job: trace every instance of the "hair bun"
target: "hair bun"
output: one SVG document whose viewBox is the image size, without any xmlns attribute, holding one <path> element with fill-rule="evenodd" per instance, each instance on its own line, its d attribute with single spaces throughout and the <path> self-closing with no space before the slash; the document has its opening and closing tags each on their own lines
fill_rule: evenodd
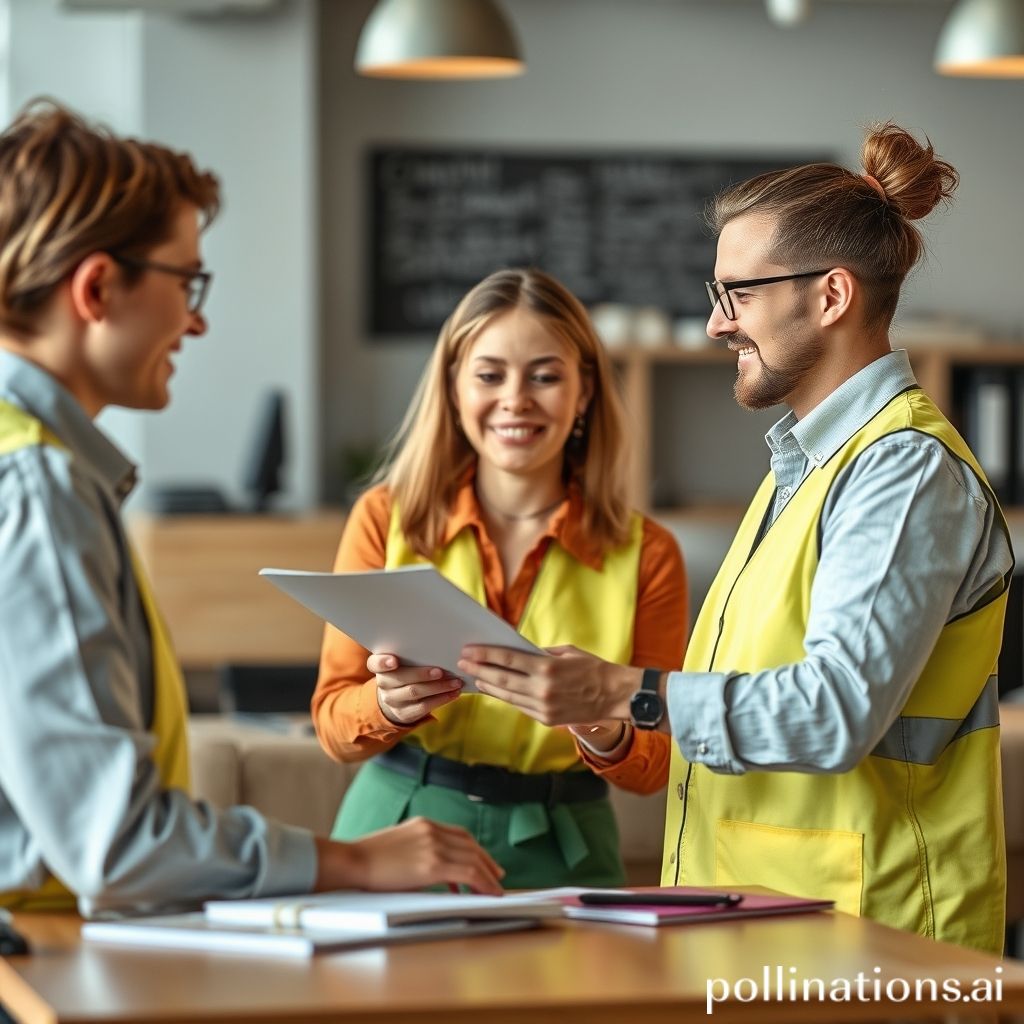
<svg viewBox="0 0 1024 1024">
<path fill-rule="evenodd" d="M 866 175 L 878 182 L 887 200 L 901 216 L 909 220 L 920 219 L 929 214 L 941 200 L 949 200 L 959 183 L 959 175 L 953 166 L 937 157 L 929 140 L 923 146 L 906 130 L 890 121 L 870 128 L 862 148 L 861 159 Z"/>
</svg>

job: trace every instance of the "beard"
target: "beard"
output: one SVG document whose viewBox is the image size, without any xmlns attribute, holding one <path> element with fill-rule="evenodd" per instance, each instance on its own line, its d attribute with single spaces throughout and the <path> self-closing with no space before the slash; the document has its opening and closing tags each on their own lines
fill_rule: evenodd
<svg viewBox="0 0 1024 1024">
<path fill-rule="evenodd" d="M 787 397 L 799 386 L 818 363 L 824 350 L 824 341 L 818 336 L 802 337 L 795 331 L 787 343 L 789 347 L 783 362 L 776 366 L 770 365 L 764 361 L 756 344 L 742 332 L 738 332 L 729 338 L 731 344 L 753 347 L 759 367 L 753 375 L 750 371 L 738 372 L 734 387 L 734 396 L 739 405 L 749 410 L 765 409 L 784 403 Z"/>
</svg>

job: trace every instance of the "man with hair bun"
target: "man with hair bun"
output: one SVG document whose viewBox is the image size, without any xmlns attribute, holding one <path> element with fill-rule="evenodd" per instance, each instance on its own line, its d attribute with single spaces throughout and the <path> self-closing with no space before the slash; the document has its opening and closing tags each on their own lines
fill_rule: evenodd
<svg viewBox="0 0 1024 1024">
<path fill-rule="evenodd" d="M 32 103 L 0 137 L 0 907 L 24 910 L 78 906 L 83 913 L 148 909 L 218 897 L 271 895 L 356 887 L 395 891 L 448 881 L 498 893 L 501 870 L 465 831 L 417 819 L 348 844 L 269 821 L 247 806 L 219 810 L 190 798 L 185 699 L 180 669 L 121 522 L 120 507 L 135 483 L 136 469 L 92 421 L 104 407 L 161 410 L 169 401 L 169 383 L 183 340 L 207 332 L 202 307 L 211 279 L 200 258 L 200 234 L 219 206 L 219 182 L 184 153 L 111 134 L 49 101 Z"/>
<path fill-rule="evenodd" d="M 493 648 L 467 648 L 462 666 L 480 677 L 480 690 L 510 701 L 549 724 L 619 718 L 673 735 L 663 871 L 663 884 L 763 885 L 803 896 L 833 899 L 838 909 L 947 941 L 996 953 L 1003 946 L 1005 881 L 996 668 L 1013 557 L 1004 517 L 975 456 L 914 379 L 906 352 L 891 350 L 888 333 L 903 282 L 922 254 L 922 237 L 913 223 L 954 193 L 957 171 L 898 125 L 884 124 L 867 133 L 861 175 L 832 164 L 814 164 L 765 174 L 727 190 L 715 199 L 708 216 L 719 237 L 708 334 L 737 353 L 736 400 L 747 409 L 785 404 L 790 410 L 767 434 L 771 469 L 750 505 L 696 623 L 682 672 L 660 673 L 610 665 L 582 653 L 546 659 Z M 645 771 L 635 746 L 623 744 L 603 758 L 583 756 L 622 785 L 635 784 Z"/>
</svg>

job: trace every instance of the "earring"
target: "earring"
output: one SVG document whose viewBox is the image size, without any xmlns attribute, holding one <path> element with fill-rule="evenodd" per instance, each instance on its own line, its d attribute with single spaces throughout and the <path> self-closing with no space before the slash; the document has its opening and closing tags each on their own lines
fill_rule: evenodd
<svg viewBox="0 0 1024 1024">
<path fill-rule="evenodd" d="M 584 416 L 580 413 L 575 420 L 571 435 L 574 439 L 579 440 L 584 436 L 585 424 Z"/>
</svg>

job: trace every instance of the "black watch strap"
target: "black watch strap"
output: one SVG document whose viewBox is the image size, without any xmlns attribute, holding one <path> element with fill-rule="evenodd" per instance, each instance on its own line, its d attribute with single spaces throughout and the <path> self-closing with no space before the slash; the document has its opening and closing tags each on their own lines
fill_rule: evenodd
<svg viewBox="0 0 1024 1024">
<path fill-rule="evenodd" d="M 647 668 L 642 671 L 641 687 L 633 696 L 630 703 L 630 714 L 633 725 L 638 729 L 651 730 L 657 728 L 665 713 L 665 704 L 659 693 L 659 686 L 662 674 L 661 669 Z"/>
<path fill-rule="evenodd" d="M 657 693 L 659 689 L 660 680 L 662 675 L 662 670 L 653 668 L 644 668 L 642 675 L 641 689 Z"/>
</svg>

